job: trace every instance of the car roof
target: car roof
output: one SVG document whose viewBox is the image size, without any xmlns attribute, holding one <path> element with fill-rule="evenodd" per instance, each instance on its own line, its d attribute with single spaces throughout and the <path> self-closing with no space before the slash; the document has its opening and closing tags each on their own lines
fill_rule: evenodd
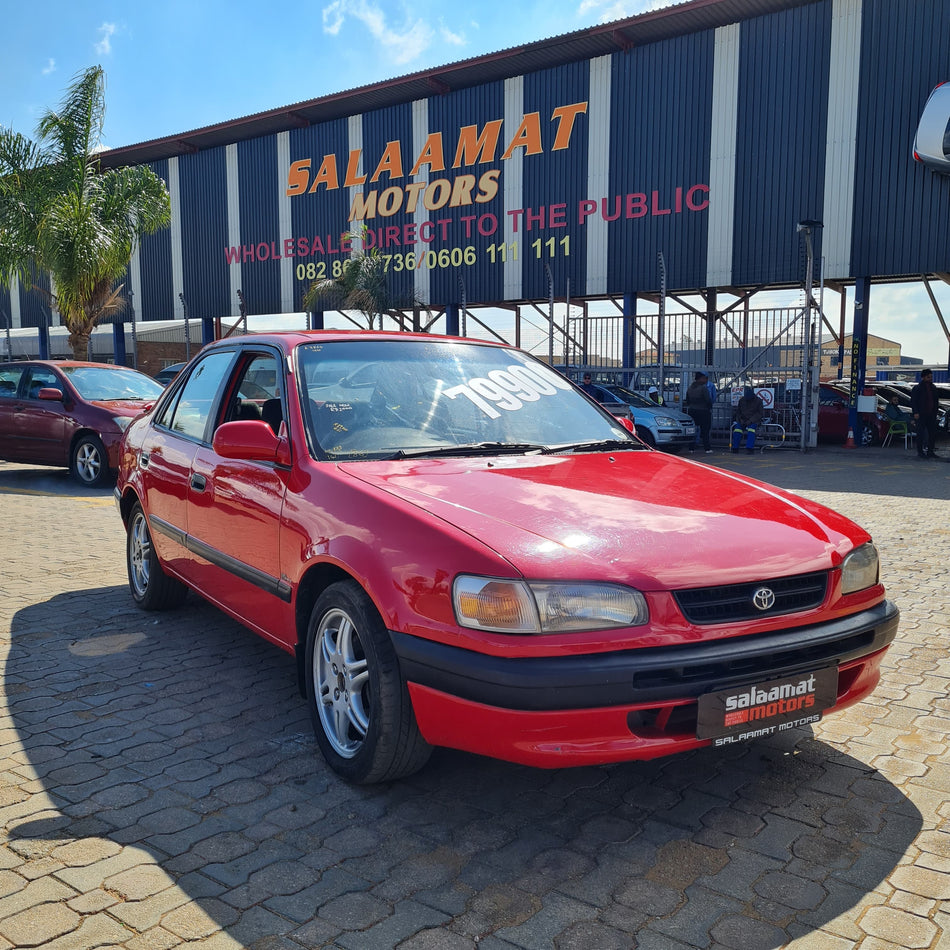
<svg viewBox="0 0 950 950">
<path fill-rule="evenodd" d="M 93 367 L 114 370 L 128 370 L 137 371 L 131 368 L 110 363 L 105 363 L 90 361 L 68 360 L 16 360 L 0 364 L 4 367 L 18 367 L 35 366 L 57 368 Z"/>
<path fill-rule="evenodd" d="M 323 342 L 362 340 L 401 340 L 433 343 L 461 343 L 510 348 L 510 344 L 492 341 L 418 332 L 390 331 L 375 331 L 355 329 L 345 330 L 277 331 L 223 339 L 209 344 L 202 352 L 212 349 L 227 348 L 237 344 L 244 345 L 267 344 L 276 345 L 288 352 L 300 344 Z"/>
</svg>

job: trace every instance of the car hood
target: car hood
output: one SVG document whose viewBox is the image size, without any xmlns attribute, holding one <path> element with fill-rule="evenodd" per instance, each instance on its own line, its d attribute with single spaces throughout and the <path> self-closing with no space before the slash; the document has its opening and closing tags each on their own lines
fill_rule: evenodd
<svg viewBox="0 0 950 950">
<path fill-rule="evenodd" d="M 693 423 L 692 417 L 680 410 L 672 407 L 658 405 L 655 409 L 635 406 L 629 406 L 631 412 L 635 418 L 642 418 L 649 421 L 654 421 L 659 417 L 666 417 L 674 419 L 677 423 Z"/>
<path fill-rule="evenodd" d="M 490 458 L 341 463 L 340 470 L 452 524 L 494 550 L 524 576 L 537 578 L 608 579 L 629 583 L 644 590 L 699 586 L 777 577 L 831 568 L 853 547 L 869 539 L 867 534 L 843 516 L 773 487 L 731 473 L 656 452 L 638 451 L 564 456 L 505 456 Z"/>
<path fill-rule="evenodd" d="M 153 406 L 159 397 L 145 401 L 121 399 L 111 400 L 91 400 L 90 403 L 106 410 L 112 414 L 121 416 L 134 417 Z"/>
</svg>

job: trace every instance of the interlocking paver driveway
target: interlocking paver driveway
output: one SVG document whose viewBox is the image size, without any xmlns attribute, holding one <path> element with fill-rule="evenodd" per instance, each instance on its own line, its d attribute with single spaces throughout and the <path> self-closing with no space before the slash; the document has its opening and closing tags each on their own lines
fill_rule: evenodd
<svg viewBox="0 0 950 950">
<path fill-rule="evenodd" d="M 179 612 L 153 616 L 135 610 L 126 589 L 123 533 L 108 490 L 78 491 L 64 473 L 0 464 L 0 637 L 5 661 L 0 726 L 0 947 L 158 949 L 178 946 L 280 948 L 566 948 L 876 950 L 893 947 L 950 949 L 950 606 L 950 464 L 920 462 L 900 449 L 702 456 L 702 461 L 753 474 L 832 505 L 870 528 L 881 550 L 888 593 L 902 607 L 902 625 L 879 688 L 869 700 L 816 726 L 741 747 L 613 767 L 540 771 L 441 750 L 422 773 L 395 786 L 350 788 L 325 767 L 314 744 L 291 658 L 195 599 Z"/>
</svg>

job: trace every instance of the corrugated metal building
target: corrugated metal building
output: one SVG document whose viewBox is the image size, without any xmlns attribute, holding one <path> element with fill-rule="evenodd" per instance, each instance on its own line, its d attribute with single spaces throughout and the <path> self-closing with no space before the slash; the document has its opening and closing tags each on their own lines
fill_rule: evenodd
<svg viewBox="0 0 950 950">
<path fill-rule="evenodd" d="M 937 82 L 950 78 L 950 4 L 943 0 L 694 0 L 667 9 L 432 70 L 103 154 L 105 165 L 148 163 L 168 184 L 173 204 L 173 227 L 145 240 L 128 274 L 138 320 L 181 318 L 183 298 L 192 316 L 210 319 L 239 313 L 238 289 L 251 313 L 300 311 L 302 294 L 314 277 L 331 276 L 348 254 L 342 235 L 365 226 L 364 240 L 389 254 L 395 283 L 437 308 L 548 299 L 551 288 L 574 299 L 612 296 L 626 313 L 635 312 L 637 295 L 659 290 L 661 252 L 670 292 L 800 285 L 804 275 L 804 251 L 797 223 L 816 221 L 815 248 L 826 279 L 855 283 L 863 305 L 870 280 L 950 272 L 950 180 L 912 161 L 911 146 L 923 104 Z M 15 288 L 0 296 L 16 327 L 45 322 L 36 296 Z"/>
</svg>

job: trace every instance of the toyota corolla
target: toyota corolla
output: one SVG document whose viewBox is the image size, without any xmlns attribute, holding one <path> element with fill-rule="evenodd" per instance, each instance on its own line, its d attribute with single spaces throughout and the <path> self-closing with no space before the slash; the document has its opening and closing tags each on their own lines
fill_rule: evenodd
<svg viewBox="0 0 950 950">
<path fill-rule="evenodd" d="M 190 589 L 294 656 L 322 755 L 342 777 L 360 783 L 393 780 L 423 767 L 433 746 L 446 746 L 544 768 L 651 758 L 712 744 L 722 746 L 802 726 L 866 697 L 878 683 L 881 658 L 897 631 L 898 613 L 881 586 L 877 551 L 866 531 L 832 510 L 754 480 L 651 450 L 548 365 L 505 345 L 426 335 L 328 332 L 255 335 L 209 345 L 181 372 L 150 412 L 131 423 L 123 438 L 116 498 L 127 532 L 127 567 L 132 598 L 146 611 L 178 607 Z"/>
</svg>

